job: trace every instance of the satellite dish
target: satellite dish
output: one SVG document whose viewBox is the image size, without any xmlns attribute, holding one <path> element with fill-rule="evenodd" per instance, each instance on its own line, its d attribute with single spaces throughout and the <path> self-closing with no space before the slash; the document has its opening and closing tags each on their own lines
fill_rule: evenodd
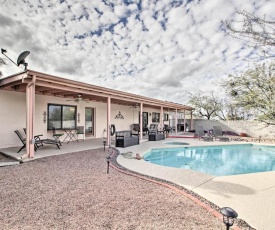
<svg viewBox="0 0 275 230">
<path fill-rule="evenodd" d="M 2 48 L 1 49 L 1 53 L 5 56 L 12 62 L 16 65 L 19 66 L 21 64 L 23 64 L 25 66 L 25 70 L 27 70 L 28 63 L 25 62 L 25 58 L 30 54 L 30 51 L 25 51 L 20 54 L 17 60 L 17 64 L 4 53 L 8 53 L 6 52 L 8 51 Z"/>
<path fill-rule="evenodd" d="M 18 65 L 23 64 L 25 67 L 26 70 L 28 64 L 25 62 L 25 58 L 30 54 L 30 51 L 25 51 L 23 52 L 19 55 L 19 56 L 17 60 L 17 65 L 20 66 Z"/>
</svg>

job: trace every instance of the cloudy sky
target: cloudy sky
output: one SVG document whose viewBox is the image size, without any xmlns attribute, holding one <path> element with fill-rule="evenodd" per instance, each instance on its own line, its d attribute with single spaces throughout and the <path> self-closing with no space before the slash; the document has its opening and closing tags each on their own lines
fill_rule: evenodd
<svg viewBox="0 0 275 230">
<path fill-rule="evenodd" d="M 244 10 L 258 16 L 264 16 L 268 19 L 274 20 L 275 0 L 269 0 L 168 0 L 34 0 L 6 0 L 0 2 L 0 46 L 8 51 L 7 55 L 16 61 L 19 54 L 23 51 L 27 50 L 31 52 L 27 60 L 30 69 L 84 82 L 155 98 L 185 104 L 187 100 L 186 92 L 195 92 L 199 90 L 206 92 L 212 90 L 219 92 L 218 83 L 229 74 L 241 71 L 249 65 L 249 60 L 254 51 L 241 42 L 225 34 L 222 29 L 221 20 L 232 19 L 236 18 L 236 10 Z M 22 71 L 23 67 L 19 68 L 8 61 L 3 70 L 4 76 Z"/>
</svg>

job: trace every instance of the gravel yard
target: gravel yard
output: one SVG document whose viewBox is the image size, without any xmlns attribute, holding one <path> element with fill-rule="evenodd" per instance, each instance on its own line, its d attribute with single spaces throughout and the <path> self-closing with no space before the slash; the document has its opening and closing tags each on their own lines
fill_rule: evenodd
<svg viewBox="0 0 275 230">
<path fill-rule="evenodd" d="M 158 229 L 225 229 L 224 224 L 204 209 L 185 197 L 167 188 L 120 172 L 110 167 L 110 173 L 106 174 L 106 153 L 102 149 L 98 149 L 44 158 L 14 166 L 0 167 L 0 223 L 1 229 L 84 229 L 126 229 L 130 230 L 137 229 Z"/>
</svg>

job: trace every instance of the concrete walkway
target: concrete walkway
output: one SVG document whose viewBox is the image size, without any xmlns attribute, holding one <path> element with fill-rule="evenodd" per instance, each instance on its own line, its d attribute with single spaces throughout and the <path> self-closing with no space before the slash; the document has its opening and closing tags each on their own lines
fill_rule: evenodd
<svg viewBox="0 0 275 230">
<path fill-rule="evenodd" d="M 238 212 L 240 218 L 244 220 L 254 228 L 261 230 L 275 230 L 274 221 L 275 211 L 274 207 L 275 201 L 275 172 L 270 172 L 249 174 L 230 176 L 216 177 L 195 171 L 186 169 L 179 169 L 155 165 L 143 160 L 129 159 L 119 155 L 117 160 L 119 164 L 133 171 L 170 181 L 180 185 L 198 194 L 220 207 L 228 206 L 234 209 Z M 39 158 L 56 155 L 91 149 L 103 148 L 103 138 L 93 139 L 77 142 L 64 143 L 59 151 L 54 145 L 46 145 L 38 149 L 35 153 L 35 158 L 31 159 L 25 159 L 24 161 L 33 160 Z M 117 148 L 122 153 L 129 152 L 138 153 L 142 155 L 154 147 L 183 147 L 179 145 L 167 145 L 166 142 L 186 142 L 191 146 L 214 145 L 224 145 L 240 143 L 244 144 L 244 142 L 220 142 L 216 141 L 212 142 L 206 142 L 191 138 L 167 138 L 166 140 L 157 142 L 144 140 L 138 145 L 126 148 Z M 0 149 L 0 151 L 6 154 L 18 159 L 25 154 L 24 150 L 19 153 L 16 153 L 20 147 Z M 109 151 L 107 146 L 105 151 Z"/>
<path fill-rule="evenodd" d="M 248 174 L 229 176 L 217 177 L 191 170 L 185 169 L 179 169 L 155 165 L 143 160 L 127 159 L 120 155 L 117 160 L 119 164 L 133 171 L 155 177 L 167 180 L 180 185 L 198 194 L 220 207 L 229 206 L 238 212 L 239 218 L 244 220 L 252 227 L 261 230 L 275 230 L 274 221 L 275 211 L 274 207 L 275 201 L 275 171 L 269 172 Z M 153 147 L 157 147 L 161 148 L 166 147 L 172 147 L 164 143 L 170 141 L 181 142 L 186 142 L 192 146 L 232 144 L 240 143 L 244 144 L 244 142 L 220 142 L 216 141 L 212 142 L 207 142 L 186 138 L 176 138 L 174 139 L 166 139 L 165 141 L 151 142 L 145 142 L 138 146 L 134 146 L 123 149 L 119 148 L 120 153 L 124 153 L 129 151 L 142 155 L 147 152 Z M 183 147 L 174 145 L 174 147 Z"/>
<path fill-rule="evenodd" d="M 75 142 L 63 143 L 59 150 L 55 145 L 51 145 L 45 144 L 45 145 L 38 148 L 34 153 L 34 158 L 24 158 L 23 162 L 28 162 L 26 161 L 34 160 L 40 158 L 57 155 L 69 153 L 79 151 L 92 149 L 103 148 L 103 141 L 106 139 L 100 138 L 96 138 L 92 139 L 88 139 L 84 141 L 80 140 L 79 142 L 73 141 Z M 19 160 L 22 156 L 26 154 L 26 150 L 24 149 L 18 153 L 16 152 L 20 149 L 20 145 L 19 147 L 15 147 L 0 149 L 0 152 Z M 108 146 L 106 146 L 106 151 L 108 148 Z"/>
</svg>

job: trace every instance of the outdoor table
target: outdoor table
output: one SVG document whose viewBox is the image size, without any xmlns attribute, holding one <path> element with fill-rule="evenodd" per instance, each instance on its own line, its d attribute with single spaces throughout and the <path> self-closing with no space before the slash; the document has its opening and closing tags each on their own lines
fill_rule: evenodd
<svg viewBox="0 0 275 230">
<path fill-rule="evenodd" d="M 77 141 L 77 139 L 75 135 L 76 133 L 76 129 L 74 128 L 67 128 L 62 130 L 66 133 L 66 136 L 64 140 L 63 141 L 64 143 L 66 139 L 68 139 L 67 143 L 68 143 L 75 140 Z"/>
</svg>

